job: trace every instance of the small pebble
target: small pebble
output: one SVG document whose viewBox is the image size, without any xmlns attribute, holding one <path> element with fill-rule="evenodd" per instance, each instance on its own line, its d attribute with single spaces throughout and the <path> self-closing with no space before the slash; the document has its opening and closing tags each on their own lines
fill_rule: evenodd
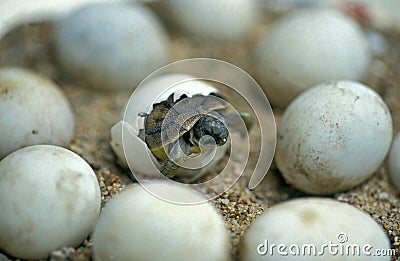
<svg viewBox="0 0 400 261">
<path fill-rule="evenodd" d="M 379 200 L 380 199 L 388 199 L 389 197 L 388 193 L 384 192 L 380 193 L 378 195 Z"/>
<path fill-rule="evenodd" d="M 50 257 L 50 261 L 62 261 L 69 260 L 73 255 L 75 251 L 75 249 L 71 247 L 63 247 L 62 249 L 58 250 L 52 252 Z"/>
<path fill-rule="evenodd" d="M 221 203 L 225 204 L 225 205 L 229 203 L 230 201 L 227 199 L 221 199 L 221 201 L 220 199 Z"/>
</svg>

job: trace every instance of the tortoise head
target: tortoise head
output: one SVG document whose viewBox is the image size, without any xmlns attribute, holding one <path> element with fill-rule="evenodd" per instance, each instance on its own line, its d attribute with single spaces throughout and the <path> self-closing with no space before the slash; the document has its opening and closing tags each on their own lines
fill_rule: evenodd
<svg viewBox="0 0 400 261">
<path fill-rule="evenodd" d="M 212 136 L 218 146 L 224 145 L 226 142 L 228 138 L 229 132 L 224 123 L 212 116 L 207 115 L 200 118 L 193 127 L 193 132 L 195 141 L 198 142 L 203 136 L 207 135 Z"/>
</svg>

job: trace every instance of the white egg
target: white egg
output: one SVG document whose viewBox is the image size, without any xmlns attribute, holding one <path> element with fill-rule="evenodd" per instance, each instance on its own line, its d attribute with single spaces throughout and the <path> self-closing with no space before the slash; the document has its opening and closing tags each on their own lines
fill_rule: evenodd
<svg viewBox="0 0 400 261">
<path fill-rule="evenodd" d="M 30 71 L 19 68 L 0 68 L 0 159 L 4 157 L 8 154 L 20 148 L 31 145 L 40 144 L 49 144 L 63 146 L 68 145 L 73 135 L 74 127 L 74 123 L 73 112 L 67 99 L 58 87 L 49 80 Z"/>
<path fill-rule="evenodd" d="M 128 167 L 127 157 L 135 158 L 135 162 L 140 162 L 140 164 L 130 164 L 131 170 L 135 173 L 154 175 L 154 166 L 159 166 L 158 162 L 152 155 L 145 142 L 139 138 L 139 131 L 144 128 L 144 117 L 139 115 L 145 113 L 149 113 L 152 109 L 153 104 L 166 100 L 172 94 L 174 94 L 174 99 L 178 99 L 182 95 L 186 95 L 189 97 L 200 94 L 205 96 L 214 93 L 219 93 L 219 90 L 213 86 L 201 80 L 195 80 L 195 77 L 185 74 L 172 73 L 162 75 L 149 80 L 143 83 L 139 88 L 135 90 L 122 114 L 122 119 L 113 126 L 111 130 L 111 145 L 117 157 L 119 164 L 124 167 Z M 229 146 L 228 141 L 225 145 L 219 146 L 213 159 L 208 166 L 201 170 L 200 173 L 215 169 L 217 165 L 225 154 Z M 196 171 L 185 169 L 176 174 L 195 175 Z"/>
<path fill-rule="evenodd" d="M 344 79 L 355 80 L 362 80 L 367 71 L 370 61 L 370 54 L 367 40 L 361 28 L 350 18 L 337 11 L 326 9 L 307 9 L 294 12 L 280 20 L 267 35 L 258 48 L 255 59 L 258 78 L 272 104 L 281 107 L 285 107 L 300 93 L 309 87 L 323 81 Z"/>
<path fill-rule="evenodd" d="M 400 191 L 400 135 L 399 132 L 393 141 L 388 160 L 387 164 L 388 166 L 388 171 L 391 181 L 396 188 Z"/>
<path fill-rule="evenodd" d="M 286 181 L 298 189 L 308 193 L 317 194 L 329 194 L 346 190 L 351 188 L 366 180 L 376 171 L 383 161 L 390 147 L 392 139 L 392 118 L 387 106 L 382 99 L 375 91 L 360 83 L 349 81 L 333 81 L 322 83 L 306 91 L 295 99 L 287 108 L 278 126 L 277 143 L 275 158 L 277 165 Z"/>
<path fill-rule="evenodd" d="M 93 87 L 105 89 L 132 89 L 149 74 L 167 62 L 169 54 L 168 45 L 168 38 L 159 21 L 151 11 L 139 3 L 129 5 L 122 3 L 97 3 L 82 7 L 60 21 L 56 36 L 56 47 L 59 60 L 63 68 L 68 72 Z"/>
<path fill-rule="evenodd" d="M 46 258 L 54 250 L 62 246 L 77 246 L 84 240 L 93 229 L 100 211 L 101 196 L 98 182 L 93 171 L 85 161 L 73 152 L 60 147 L 49 145 L 36 145 L 21 149 L 4 158 L 0 163 L 0 249 L 13 256 L 24 259 L 39 259 Z"/>
<path fill-rule="evenodd" d="M 244 238 L 241 250 L 241 261 L 270 260 L 278 261 L 283 260 L 390 260 L 390 256 L 375 256 L 375 251 L 390 249 L 390 243 L 384 231 L 370 216 L 349 204 L 325 198 L 301 198 L 277 204 L 257 218 L 246 232 Z"/>
<path fill-rule="evenodd" d="M 257 25 L 259 18 L 258 2 L 254 0 L 204 0 L 200 1 L 196 0 L 168 0 L 164 2 L 171 18 L 190 36 L 214 40 L 237 40 L 243 38 L 251 33 Z"/>
<path fill-rule="evenodd" d="M 228 260 L 229 254 L 229 240 L 228 233 L 223 223 L 222 218 L 212 206 L 208 203 L 193 205 L 180 205 L 157 198 L 139 185 L 132 185 L 125 188 L 122 192 L 107 203 L 101 214 L 93 234 L 93 241 L 94 245 L 93 256 L 96 261 L 121 260 L 162 260 L 166 261 L 193 260 Z M 160 182 L 146 185 L 149 190 L 163 191 L 163 193 L 178 193 L 183 197 L 193 198 L 197 201 L 204 201 L 203 196 L 194 191 L 173 185 Z"/>
</svg>

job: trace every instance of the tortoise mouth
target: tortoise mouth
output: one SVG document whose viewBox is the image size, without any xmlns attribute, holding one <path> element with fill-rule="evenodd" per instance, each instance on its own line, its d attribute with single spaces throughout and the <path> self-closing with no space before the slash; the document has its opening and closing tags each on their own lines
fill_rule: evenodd
<svg viewBox="0 0 400 261">
<path fill-rule="evenodd" d="M 193 146 L 198 147 L 207 147 L 220 146 L 225 145 L 229 138 L 225 137 L 214 136 L 212 135 L 207 133 L 203 133 L 205 134 L 199 138 L 194 137 L 189 134 L 186 138 L 185 140 L 193 145 Z"/>
<path fill-rule="evenodd" d="M 222 122 L 214 116 L 207 115 L 202 117 L 201 117 L 198 122 L 194 125 L 193 129 L 195 140 L 199 141 L 202 137 L 207 136 L 211 136 L 211 137 L 218 146 L 224 145 L 227 141 L 229 133 L 226 127 L 223 122 Z"/>
<path fill-rule="evenodd" d="M 191 141 L 195 143 L 194 145 L 199 146 L 200 142 L 202 146 L 216 146 L 214 145 L 220 146 L 225 145 L 228 139 L 228 135 L 227 133 L 217 134 L 214 133 L 214 135 L 208 132 L 202 132 L 202 136 L 199 137 L 195 137 L 195 139 Z"/>
</svg>

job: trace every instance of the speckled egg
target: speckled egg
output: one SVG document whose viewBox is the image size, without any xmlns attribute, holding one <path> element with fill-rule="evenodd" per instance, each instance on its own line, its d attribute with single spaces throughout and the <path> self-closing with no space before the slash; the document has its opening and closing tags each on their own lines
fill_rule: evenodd
<svg viewBox="0 0 400 261">
<path fill-rule="evenodd" d="M 99 185 L 93 170 L 82 158 L 67 149 L 50 145 L 36 145 L 21 149 L 9 155 L 0 162 L 0 249 L 5 252 L 15 257 L 23 259 L 43 259 L 50 255 L 51 251 L 64 246 L 77 246 L 85 239 L 92 230 L 99 214 L 101 201 Z"/>
<path fill-rule="evenodd" d="M 0 159 L 12 152 L 20 148 L 31 145 L 40 144 L 49 144 L 63 146 L 67 146 L 73 136 L 74 126 L 74 120 L 73 113 L 68 100 L 57 86 L 49 80 L 33 72 L 20 68 L 5 67 L 0 69 Z"/>
<path fill-rule="evenodd" d="M 276 106 L 285 107 L 300 93 L 306 89 L 322 81 L 347 79 L 352 80 L 362 80 L 367 71 L 370 61 L 370 53 L 367 39 L 359 25 L 349 17 L 335 10 L 323 9 L 307 9 L 293 12 L 278 21 L 260 44 L 255 56 L 257 78 L 265 91 L 271 103 Z"/>
<path fill-rule="evenodd" d="M 125 4 L 121 2 L 113 3 L 94 3 L 83 7 L 71 13 L 59 22 L 56 37 L 56 50 L 60 63 L 64 70 L 90 86 L 103 89 L 134 89 L 139 82 L 156 69 L 167 63 L 169 54 L 168 45 L 168 38 L 156 16 L 142 4 L 138 3 Z"/>
<path fill-rule="evenodd" d="M 287 201 L 273 206 L 263 214 L 257 217 L 245 234 L 240 252 L 242 261 L 271 260 L 277 261 L 284 260 L 381 260 L 390 260 L 390 256 L 377 254 L 381 250 L 385 251 L 390 248 L 389 240 L 381 227 L 367 214 L 349 204 L 326 198 L 304 198 Z"/>
<path fill-rule="evenodd" d="M 322 83 L 309 89 L 295 99 L 285 111 L 278 126 L 277 143 L 275 158 L 278 167 L 286 181 L 301 191 L 313 194 L 329 194 L 347 190 L 361 183 L 371 176 L 382 163 L 389 150 L 392 139 L 392 119 L 388 107 L 377 93 L 363 84 L 351 81 L 332 81 Z"/>
<path fill-rule="evenodd" d="M 157 195 L 172 193 L 178 193 L 181 197 L 190 198 L 196 201 L 205 201 L 203 195 L 186 188 L 179 187 L 170 183 L 159 182 L 146 185 L 147 191 L 139 185 L 132 185 L 127 187 L 118 195 L 112 198 L 106 205 L 101 214 L 93 234 L 93 241 L 94 245 L 93 256 L 96 261 L 121 260 L 153 260 L 176 261 L 185 260 L 200 261 L 207 260 L 224 261 L 229 259 L 229 237 L 221 217 L 213 207 L 208 203 L 193 205 L 185 205 L 169 202 L 150 193 L 157 191 Z"/>
<path fill-rule="evenodd" d="M 249 35 L 255 28 L 259 20 L 259 10 L 258 2 L 254 0 L 238 0 L 234 1 L 228 0 L 187 0 L 183 1 L 179 0 L 166 0 L 165 3 L 170 18 L 184 30 L 189 36 L 194 37 L 211 40 L 239 40 Z"/>
</svg>

